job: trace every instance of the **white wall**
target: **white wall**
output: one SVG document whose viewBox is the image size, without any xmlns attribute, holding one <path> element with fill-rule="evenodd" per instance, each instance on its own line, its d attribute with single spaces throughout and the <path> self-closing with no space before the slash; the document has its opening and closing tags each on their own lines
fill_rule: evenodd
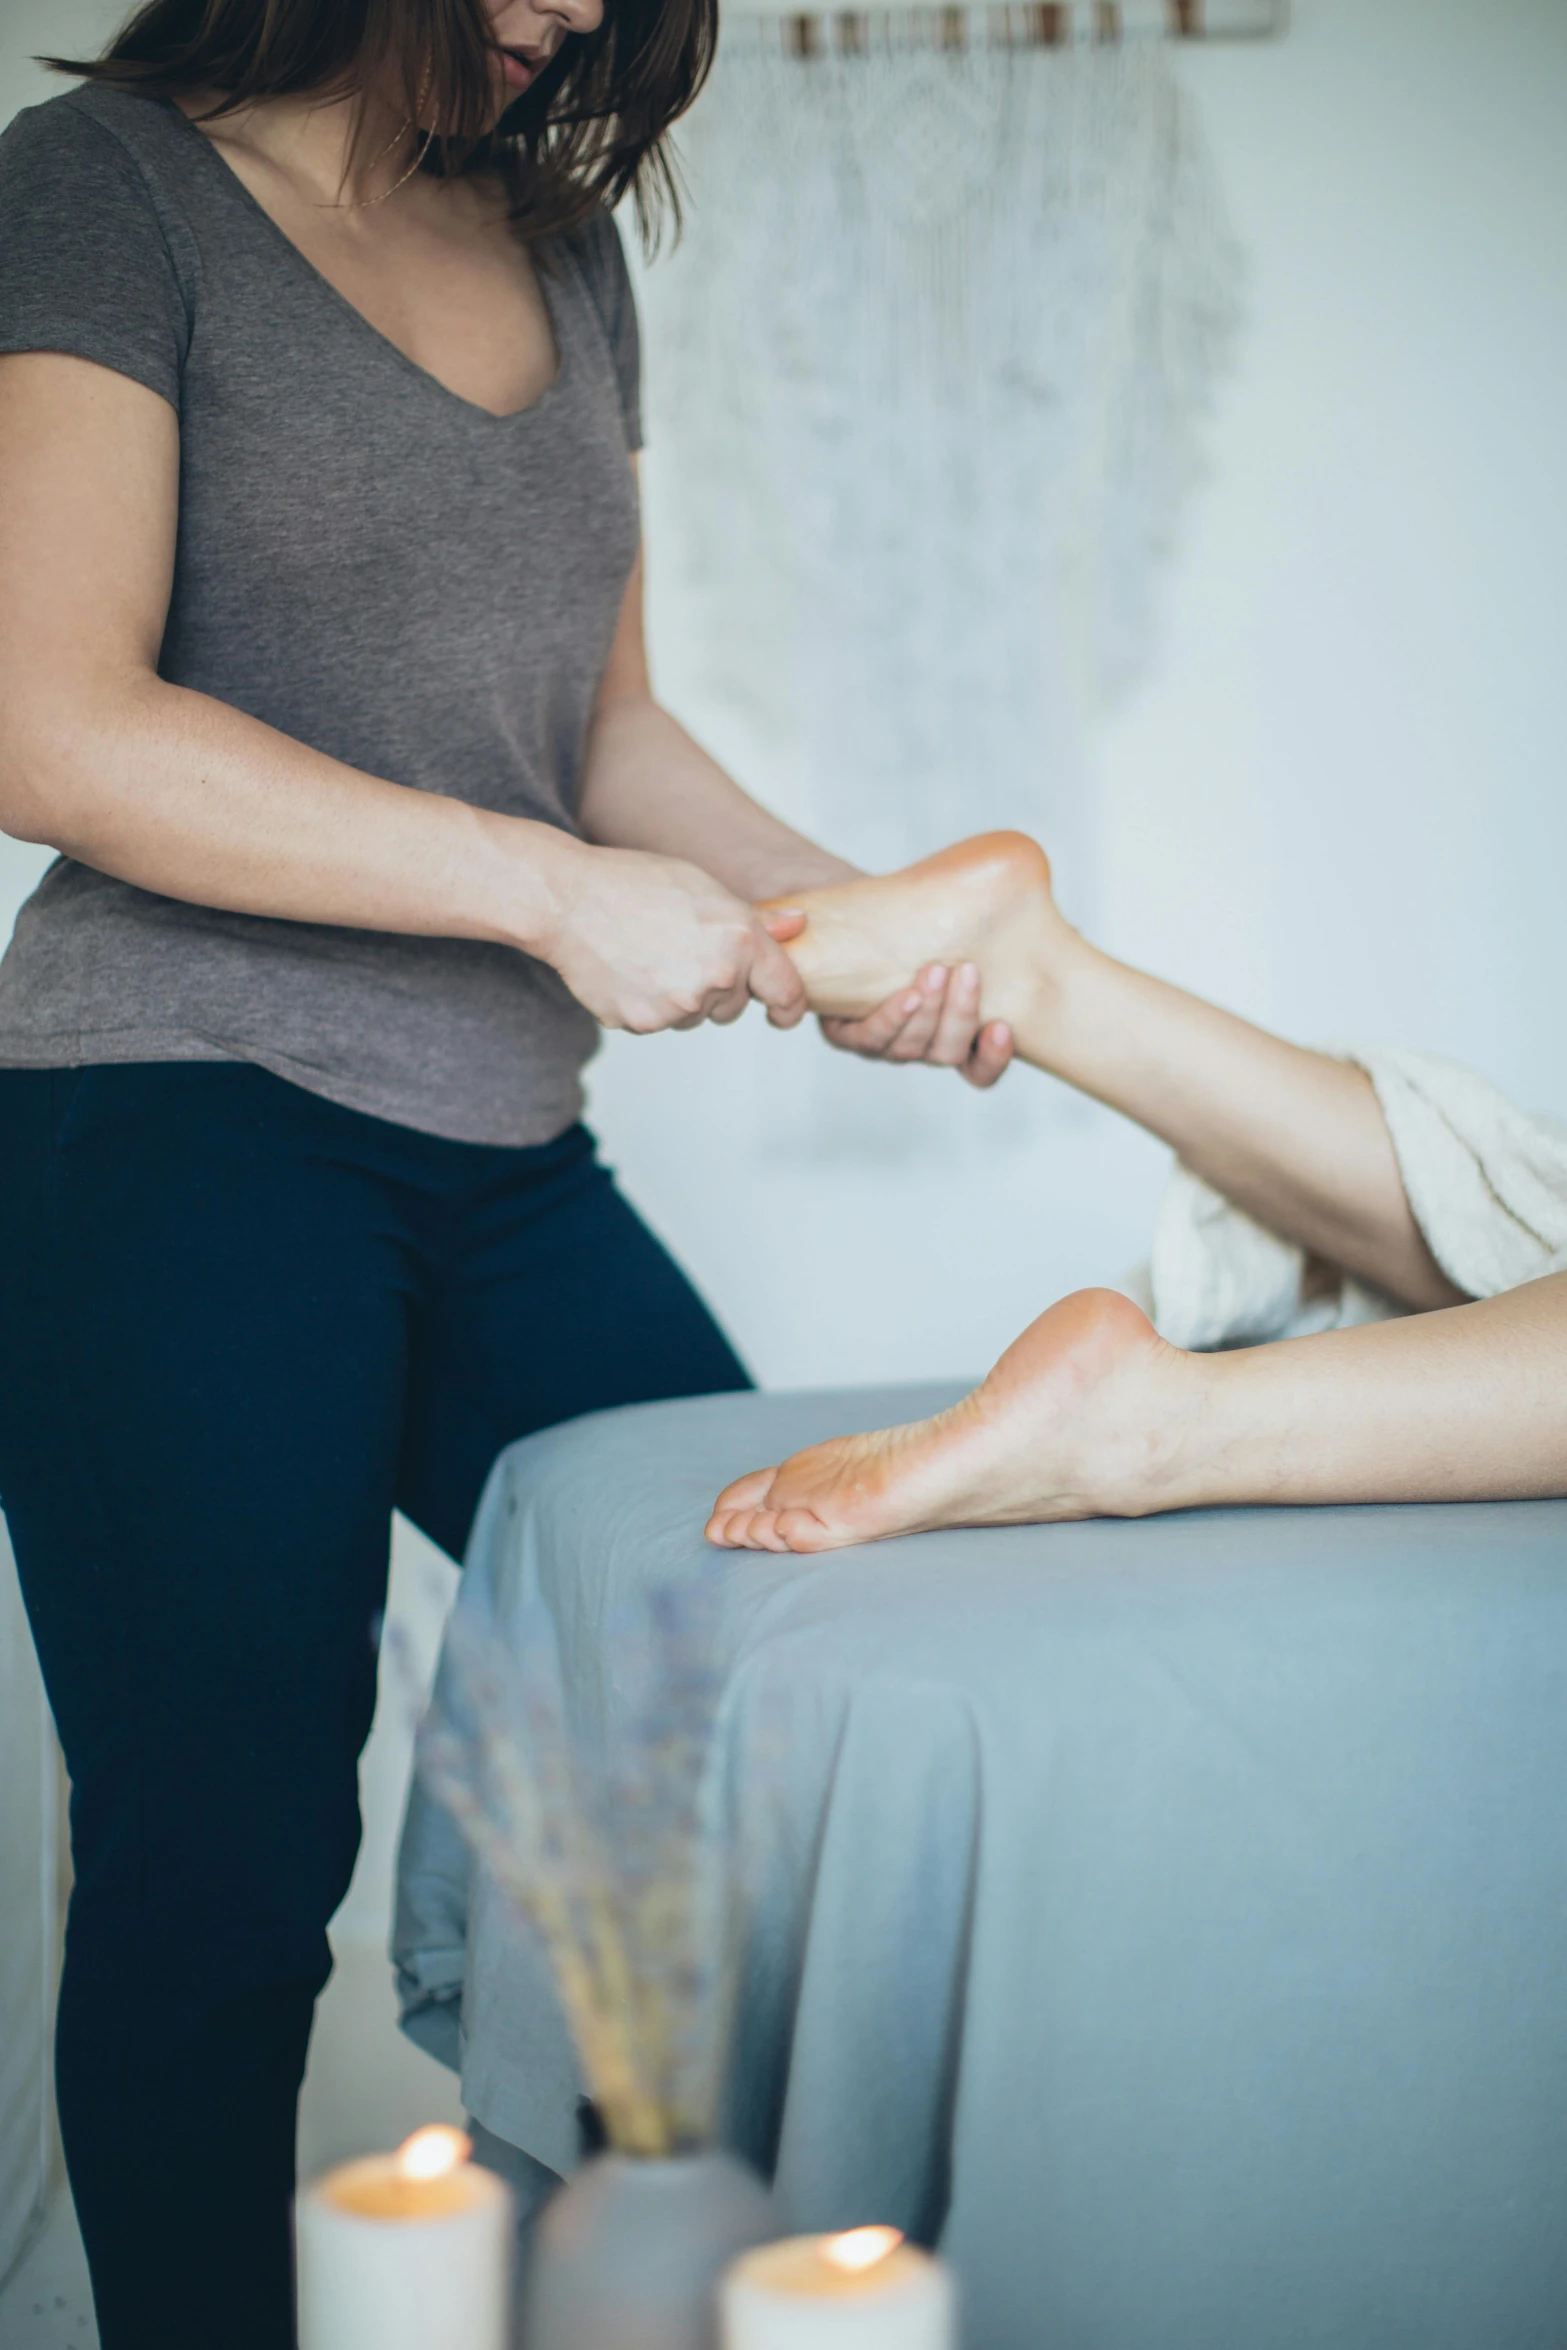
<svg viewBox="0 0 1567 2350">
<path fill-rule="evenodd" d="M 1211 432 L 1213 468 L 1168 578 L 1158 671 L 1101 739 L 1106 944 L 1308 1041 L 1381 1035 L 1469 1058 L 1531 1103 L 1567 1112 L 1567 926 L 1558 904 L 1567 862 L 1567 692 L 1559 648 L 1567 585 L 1567 7 L 1550 0 L 1299 0 L 1286 42 L 1184 53 L 1251 264 L 1250 323 Z M 769 1162 L 754 1146 L 770 1068 L 808 1043 L 747 1028 L 737 1034 L 611 1042 L 594 1079 L 596 1121 L 631 1188 L 720 1304 L 759 1374 L 778 1383 L 913 1376 L 979 1367 L 1037 1305 L 1065 1287 L 1114 1275 L 1146 1245 L 1160 1156 L 1102 1115 L 1029 1158 L 848 1171 Z M 955 1122 L 983 1114 L 954 1097 Z"/>
<path fill-rule="evenodd" d="M 1106 944 L 1305 1039 L 1381 1035 L 1469 1058 L 1529 1102 L 1567 1114 L 1567 684 L 1560 650 L 1567 578 L 1567 6 L 1543 0 L 1300 0 L 1285 44 L 1188 53 L 1184 69 L 1198 94 L 1252 267 L 1251 323 L 1212 430 L 1213 472 L 1169 577 L 1159 670 L 1102 740 Z M 1115 1275 L 1144 1249 L 1163 1167 L 1158 1150 L 1096 1111 L 1038 1153 L 846 1171 L 773 1158 L 758 1144 L 776 1055 L 816 1048 L 752 1022 L 733 1032 L 612 1043 L 593 1073 L 594 1116 L 630 1190 L 699 1278 L 761 1376 L 773 1384 L 888 1379 L 980 1369 L 1033 1309 L 1068 1286 Z M 366 1768 L 371 1843 L 344 1922 L 370 1938 L 380 1933 L 404 1743 L 389 1709 Z M 86 41 L 115 14 L 84 0 L 0 0 L 0 115 L 31 93 L 17 59 L 28 47 Z M 41 864 L 35 852 L 0 848 L 0 928 Z M 951 1083 L 953 1118 L 982 1133 L 986 1111 Z"/>
</svg>

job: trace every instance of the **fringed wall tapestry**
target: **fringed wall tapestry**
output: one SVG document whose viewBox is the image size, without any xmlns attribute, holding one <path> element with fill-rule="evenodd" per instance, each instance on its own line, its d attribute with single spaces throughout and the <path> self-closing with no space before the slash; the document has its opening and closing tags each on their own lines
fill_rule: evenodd
<svg viewBox="0 0 1567 2350">
<path fill-rule="evenodd" d="M 1239 314 L 1240 261 L 1213 166 L 1166 37 L 1267 37 L 1284 29 L 1274 0 L 887 10 L 873 14 L 757 15 L 730 0 L 714 74 L 678 142 L 689 200 L 683 241 L 644 272 L 652 629 L 659 683 L 684 716 L 780 812 L 868 868 L 889 869 L 978 828 L 1016 824 L 1048 842 L 1074 908 L 1085 912 L 1093 852 L 1083 744 L 1092 714 L 1136 679 L 1150 648 L 1155 572 L 1199 467 L 1201 419 Z M 809 1148 L 885 1154 L 952 1128 L 953 1103 L 920 1081 L 882 1084 L 824 1054 L 789 1054 L 787 1083 L 802 1089 L 783 1124 Z"/>
</svg>

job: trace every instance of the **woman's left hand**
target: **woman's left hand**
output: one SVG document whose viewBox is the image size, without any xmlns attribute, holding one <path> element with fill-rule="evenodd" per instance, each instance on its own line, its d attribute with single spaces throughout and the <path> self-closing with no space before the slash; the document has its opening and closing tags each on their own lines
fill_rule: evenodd
<svg viewBox="0 0 1567 2350">
<path fill-rule="evenodd" d="M 934 963 L 921 971 L 912 987 L 891 997 L 870 1014 L 858 1019 L 823 1017 L 819 1025 L 830 1044 L 863 1057 L 898 1062 L 920 1062 L 957 1068 L 969 1084 L 981 1089 L 992 1087 L 1008 1068 L 1014 1049 L 1012 1034 L 1005 1021 L 980 1021 L 980 973 L 971 962 L 950 968 Z"/>
</svg>

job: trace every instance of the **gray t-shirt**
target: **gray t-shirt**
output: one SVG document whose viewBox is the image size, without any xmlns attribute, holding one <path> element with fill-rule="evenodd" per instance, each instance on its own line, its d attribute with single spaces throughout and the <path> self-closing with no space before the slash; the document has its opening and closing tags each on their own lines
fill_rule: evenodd
<svg viewBox="0 0 1567 2350">
<path fill-rule="evenodd" d="M 19 116 L 0 142 L 0 352 L 51 349 L 89 358 L 153 388 L 179 413 L 182 462 L 177 560 L 159 672 L 372 775 L 572 830 L 590 714 L 639 538 L 630 450 L 639 444 L 635 309 L 615 226 L 604 216 L 551 246 L 540 275 L 560 354 L 558 376 L 532 408 L 500 420 L 446 390 L 370 326 L 273 224 L 205 138 L 170 104 L 86 86 Z M 353 1108 L 443 1136 L 505 1145 L 549 1140 L 580 1114 L 580 1069 L 596 1046 L 596 1025 L 550 969 L 504 946 L 289 922 L 190 906 L 59 859 L 24 909 L 0 972 L 0 1064 L 33 1066 L 176 1059 L 246 1059 Z"/>
</svg>

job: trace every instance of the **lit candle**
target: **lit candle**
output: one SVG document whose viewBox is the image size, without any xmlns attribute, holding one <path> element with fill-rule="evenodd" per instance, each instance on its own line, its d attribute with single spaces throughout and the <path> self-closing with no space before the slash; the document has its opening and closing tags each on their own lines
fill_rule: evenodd
<svg viewBox="0 0 1567 2350">
<path fill-rule="evenodd" d="M 333 2169 L 299 2196 L 296 2209 L 299 2350 L 506 2350 L 513 2220 L 511 2192 L 497 2176 L 469 2162 L 470 2142 L 457 2130 L 434 2126 L 416 2132 L 395 2154 L 366 2157 Z"/>
<path fill-rule="evenodd" d="M 905 2242 L 897 2229 L 869 2226 L 838 2235 L 796 2237 L 756 2248 L 742 2255 L 728 2270 L 720 2290 L 723 2350 L 953 2350 L 954 2303 L 950 2274 L 939 2260 Z"/>
</svg>

